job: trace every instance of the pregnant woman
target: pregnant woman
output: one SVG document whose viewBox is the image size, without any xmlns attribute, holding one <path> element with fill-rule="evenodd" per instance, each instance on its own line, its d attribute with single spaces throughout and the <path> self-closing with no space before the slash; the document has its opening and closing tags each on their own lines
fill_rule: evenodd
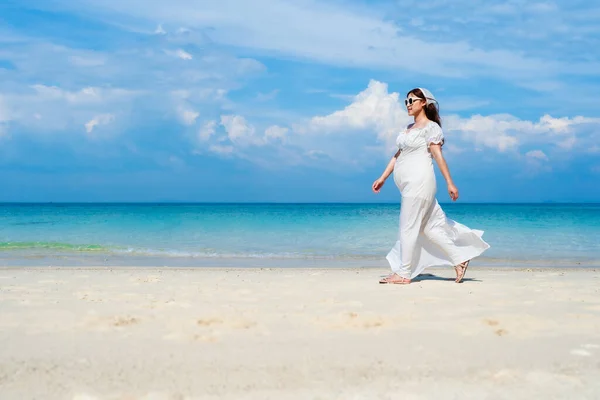
<svg viewBox="0 0 600 400">
<path fill-rule="evenodd" d="M 456 283 L 461 283 L 471 259 L 480 255 L 490 247 L 482 238 L 483 231 L 472 230 L 465 226 L 447 218 L 436 199 L 436 182 L 432 159 L 435 159 L 438 166 L 447 183 L 449 195 L 454 202 L 459 198 L 458 190 L 452 181 L 448 167 L 442 153 L 444 141 L 437 101 L 429 91 L 423 88 L 417 88 L 408 92 L 405 104 L 409 114 L 415 121 L 402 131 L 396 139 L 398 150 L 389 163 L 382 176 L 373 183 L 372 188 L 374 192 L 378 193 L 388 177 L 394 172 L 394 180 L 401 193 L 401 205 L 398 241 L 386 257 L 393 272 L 379 282 L 389 284 L 408 284 L 427 267 L 436 266 L 454 266 L 456 273 Z"/>
</svg>

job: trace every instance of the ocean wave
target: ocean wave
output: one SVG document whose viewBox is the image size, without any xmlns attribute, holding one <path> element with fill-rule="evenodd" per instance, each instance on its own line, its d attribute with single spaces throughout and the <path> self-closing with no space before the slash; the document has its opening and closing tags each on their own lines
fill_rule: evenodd
<svg viewBox="0 0 600 400">
<path fill-rule="evenodd" d="M 109 255 L 123 255 L 172 258 L 286 258 L 293 259 L 316 258 L 328 259 L 339 257 L 334 255 L 318 255 L 298 253 L 246 252 L 224 252 L 213 250 L 190 251 L 186 250 L 160 249 L 110 246 L 94 244 L 79 244 L 55 242 L 46 242 L 34 241 L 32 242 L 0 242 L 0 251 L 39 251 L 55 253 L 89 252 L 102 253 Z"/>
<path fill-rule="evenodd" d="M 356 253 L 334 253 L 330 254 L 303 252 L 233 251 L 210 249 L 187 250 L 169 249 L 158 249 L 138 247 L 120 247 L 107 245 L 33 241 L 31 242 L 0 242 L 0 252 L 4 252 L 5 256 L 14 258 L 14 256 L 28 258 L 32 256 L 66 256 L 77 254 L 82 255 L 86 254 L 104 257 L 114 257 L 126 259 L 133 259 L 137 258 L 146 259 L 165 260 L 170 259 L 174 262 L 186 262 L 186 260 L 200 260 L 204 259 L 221 260 L 235 259 L 240 260 L 287 260 L 291 262 L 302 261 L 333 261 L 331 262 L 382 260 L 384 251 L 375 255 L 372 248 L 368 255 L 355 248 Z M 589 266 L 600 267 L 599 259 L 584 257 L 562 258 L 545 258 L 520 256 L 512 257 L 490 257 L 485 255 L 477 259 L 477 263 L 483 266 L 510 266 L 533 267 L 572 266 Z"/>
<path fill-rule="evenodd" d="M 358 259 L 363 258 L 372 258 L 372 256 L 354 255 L 321 255 L 306 253 L 302 253 L 284 252 L 280 253 L 264 252 L 230 252 L 208 251 L 194 251 L 172 250 L 164 250 L 137 248 L 130 248 L 126 249 L 115 249 L 111 252 L 117 254 L 141 256 L 150 256 L 170 258 L 232 258 L 281 259 L 327 259 L 354 258 Z"/>
<path fill-rule="evenodd" d="M 221 259 L 324 259 L 361 259 L 374 258 L 370 255 L 350 254 L 321 254 L 293 252 L 249 252 L 223 251 L 211 249 L 193 250 L 159 249 L 136 247 L 122 247 L 93 244 L 79 244 L 55 242 L 0 242 L 0 251 L 16 251 L 20 253 L 27 253 L 60 254 L 65 255 L 69 253 L 92 253 L 119 256 L 154 257 L 159 258 Z"/>
<path fill-rule="evenodd" d="M 0 251 L 7 250 L 44 250 L 69 251 L 88 252 L 95 251 L 93 252 L 109 251 L 109 248 L 100 245 L 90 244 L 75 244 L 55 242 L 0 242 Z"/>
</svg>

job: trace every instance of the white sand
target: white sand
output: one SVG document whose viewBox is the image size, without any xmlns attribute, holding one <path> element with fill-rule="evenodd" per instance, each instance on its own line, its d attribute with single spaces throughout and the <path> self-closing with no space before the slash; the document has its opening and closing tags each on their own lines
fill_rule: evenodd
<svg viewBox="0 0 600 400">
<path fill-rule="evenodd" d="M 364 269 L 343 270 L 285 269 L 210 270 L 206 269 L 0 268 L 0 400 L 51 399 L 434 399 L 600 399 L 600 270 L 493 270 L 470 267 L 465 284 L 444 280 L 453 276 L 453 270 L 432 271 L 443 278 L 430 278 L 408 286 L 376 284 L 384 270 Z"/>
</svg>

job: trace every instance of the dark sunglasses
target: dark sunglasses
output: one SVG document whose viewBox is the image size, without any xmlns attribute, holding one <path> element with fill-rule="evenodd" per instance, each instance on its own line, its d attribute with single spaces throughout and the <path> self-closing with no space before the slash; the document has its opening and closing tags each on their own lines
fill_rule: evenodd
<svg viewBox="0 0 600 400">
<path fill-rule="evenodd" d="M 424 100 L 423 99 L 415 97 L 408 97 L 408 98 L 404 100 L 406 106 L 411 105 L 417 101 L 422 100 Z"/>
</svg>

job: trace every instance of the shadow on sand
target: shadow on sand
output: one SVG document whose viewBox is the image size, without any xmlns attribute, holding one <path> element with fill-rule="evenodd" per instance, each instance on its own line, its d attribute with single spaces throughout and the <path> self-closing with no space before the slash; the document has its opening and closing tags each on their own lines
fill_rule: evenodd
<svg viewBox="0 0 600 400">
<path fill-rule="evenodd" d="M 455 281 L 455 277 L 443 277 L 439 276 L 429 273 L 424 273 L 426 274 L 421 274 L 415 277 L 412 281 L 412 282 L 416 282 L 432 280 L 437 281 Z M 469 282 L 480 282 L 482 281 L 477 279 L 471 278 L 463 278 L 462 282 L 460 283 Z"/>
<path fill-rule="evenodd" d="M 413 279 L 412 279 L 411 283 L 421 282 L 424 281 L 443 281 L 454 282 L 456 278 L 452 277 L 443 277 L 439 276 L 429 273 L 425 273 L 417 276 Z M 482 281 L 477 279 L 471 278 L 463 278 L 462 282 L 460 283 L 471 282 L 480 282 Z M 386 275 L 382 276 L 383 277 Z"/>
</svg>

